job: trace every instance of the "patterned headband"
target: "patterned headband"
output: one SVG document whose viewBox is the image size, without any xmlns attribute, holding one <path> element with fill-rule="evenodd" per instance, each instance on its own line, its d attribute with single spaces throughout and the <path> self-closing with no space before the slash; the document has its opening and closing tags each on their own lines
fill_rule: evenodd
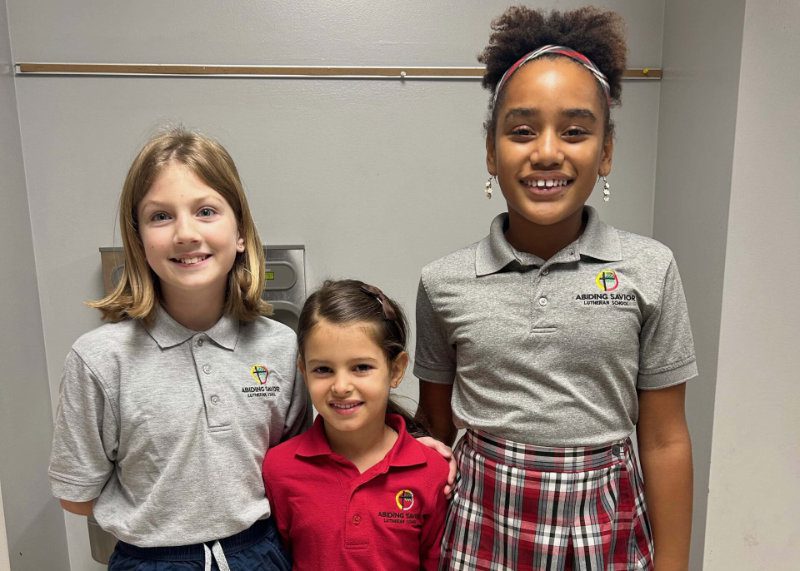
<svg viewBox="0 0 800 571">
<path fill-rule="evenodd" d="M 502 76 L 496 86 L 492 103 L 492 108 L 496 105 L 498 97 L 508 79 L 521 67 L 527 63 L 546 54 L 556 54 L 565 56 L 581 64 L 592 73 L 601 85 L 608 101 L 610 101 L 610 86 L 607 78 L 591 60 L 581 53 L 567 47 L 554 45 L 545 45 L 525 55 L 512 65 Z"/>
</svg>

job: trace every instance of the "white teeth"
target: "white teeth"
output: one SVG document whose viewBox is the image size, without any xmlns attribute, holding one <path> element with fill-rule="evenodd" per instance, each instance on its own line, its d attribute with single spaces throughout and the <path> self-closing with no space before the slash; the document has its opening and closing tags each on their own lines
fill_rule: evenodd
<svg viewBox="0 0 800 571">
<path fill-rule="evenodd" d="M 528 181 L 526 184 L 530 186 L 541 188 L 548 188 L 565 186 L 569 183 L 567 180 L 559 179 L 560 180 L 550 179 L 543 179 L 539 180 Z"/>
<path fill-rule="evenodd" d="M 331 403 L 331 408 L 347 409 L 353 408 L 359 405 L 357 403 L 346 404 L 342 403 Z"/>
<path fill-rule="evenodd" d="M 198 263 L 206 259 L 206 255 L 201 257 L 183 258 L 179 258 L 178 261 L 183 264 L 187 264 L 190 265 Z"/>
</svg>

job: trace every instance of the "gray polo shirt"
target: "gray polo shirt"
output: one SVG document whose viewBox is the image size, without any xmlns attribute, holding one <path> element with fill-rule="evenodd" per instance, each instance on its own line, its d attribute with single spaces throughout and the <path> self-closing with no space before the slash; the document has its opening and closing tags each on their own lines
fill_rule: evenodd
<svg viewBox="0 0 800 571">
<path fill-rule="evenodd" d="M 504 237 L 507 214 L 496 216 L 486 239 L 434 261 L 423 269 L 417 297 L 417 339 L 414 372 L 421 380 L 453 385 L 452 406 L 456 427 L 482 430 L 513 441 L 555 447 L 601 445 L 630 435 L 638 419 L 637 390 L 659 389 L 684 382 L 697 374 L 692 336 L 679 273 L 670 249 L 652 239 L 615 229 L 600 221 L 595 210 L 587 206 L 584 213 L 588 222 L 581 237 L 548 260 L 515 250 Z"/>
<path fill-rule="evenodd" d="M 267 448 L 304 430 L 309 422 L 306 391 L 296 369 L 296 339 L 292 329 L 264 317 L 245 324 L 225 316 L 207 332 L 190 331 L 173 320 L 161 307 L 151 328 L 136 319 L 105 325 L 78 338 L 67 357 L 63 374 L 49 472 L 53 495 L 73 502 L 96 499 L 94 514 L 100 525 L 121 540 L 143 547 L 191 544 L 231 536 L 270 514 L 261 476 L 261 464 Z"/>
</svg>

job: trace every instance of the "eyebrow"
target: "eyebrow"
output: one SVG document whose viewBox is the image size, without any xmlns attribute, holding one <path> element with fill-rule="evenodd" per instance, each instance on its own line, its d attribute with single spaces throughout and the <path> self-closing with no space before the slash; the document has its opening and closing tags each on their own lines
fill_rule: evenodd
<svg viewBox="0 0 800 571">
<path fill-rule="evenodd" d="M 590 109 L 582 108 L 573 108 L 562 111 L 562 114 L 568 117 L 573 118 L 584 118 L 589 119 L 593 121 L 597 121 L 597 117 Z"/>
<path fill-rule="evenodd" d="M 378 359 L 373 358 L 365 356 L 355 357 L 349 360 L 351 362 L 378 362 Z M 307 359 L 307 364 L 325 364 L 330 363 L 330 360 L 324 359 L 316 359 L 310 358 L 312 359 Z"/>
<path fill-rule="evenodd" d="M 589 108 L 569 108 L 560 111 L 560 114 L 568 118 L 584 118 L 596 122 L 598 117 Z M 522 108 L 513 108 L 508 111 L 505 116 L 506 120 L 519 116 L 526 117 L 535 117 L 541 115 L 540 109 L 524 107 Z"/>
<path fill-rule="evenodd" d="M 139 204 L 138 208 L 143 209 L 147 207 L 164 208 L 170 206 L 170 202 L 163 202 L 159 201 L 142 199 Z M 196 204 L 209 203 L 213 202 L 217 204 L 223 203 L 222 202 L 219 197 L 213 194 L 208 194 L 197 198 L 193 202 Z"/>
</svg>

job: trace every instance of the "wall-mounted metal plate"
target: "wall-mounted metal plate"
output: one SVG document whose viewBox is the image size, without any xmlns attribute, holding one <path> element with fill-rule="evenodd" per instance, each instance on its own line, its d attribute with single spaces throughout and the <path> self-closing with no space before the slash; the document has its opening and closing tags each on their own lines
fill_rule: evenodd
<svg viewBox="0 0 800 571">
<path fill-rule="evenodd" d="M 297 282 L 297 273 L 292 264 L 286 261 L 276 261 L 267 262 L 265 269 L 265 291 L 276 290 L 288 290 L 295 286 Z"/>
</svg>

